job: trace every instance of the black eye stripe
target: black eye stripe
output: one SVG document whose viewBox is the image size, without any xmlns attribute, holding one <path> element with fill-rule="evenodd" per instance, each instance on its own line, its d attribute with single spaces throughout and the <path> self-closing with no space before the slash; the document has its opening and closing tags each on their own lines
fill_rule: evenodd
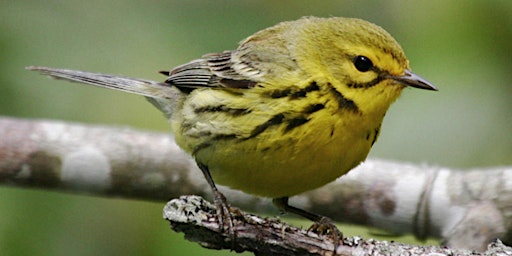
<svg viewBox="0 0 512 256">
<path fill-rule="evenodd" d="M 372 69 L 374 66 L 371 60 L 367 57 L 360 55 L 358 56 L 356 56 L 353 60 L 354 66 L 357 67 L 355 68 L 361 72 L 366 72 Z"/>
</svg>

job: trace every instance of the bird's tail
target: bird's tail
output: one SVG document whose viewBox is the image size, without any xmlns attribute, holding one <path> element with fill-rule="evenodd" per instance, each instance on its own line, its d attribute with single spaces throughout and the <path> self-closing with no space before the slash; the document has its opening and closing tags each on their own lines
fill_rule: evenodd
<svg viewBox="0 0 512 256">
<path fill-rule="evenodd" d="M 30 66 L 25 69 L 39 72 L 44 75 L 47 75 L 53 78 L 60 79 L 92 85 L 104 88 L 108 88 L 141 95 L 151 98 L 160 99 L 175 99 L 178 90 L 170 84 L 148 80 L 106 74 L 86 72 L 82 71 L 33 66 Z"/>
<path fill-rule="evenodd" d="M 44 75 L 47 75 L 56 79 L 60 79 L 92 85 L 104 88 L 108 88 L 145 96 L 147 100 L 164 113 L 165 116 L 169 118 L 172 114 L 182 92 L 172 85 L 165 83 L 148 80 L 106 74 L 86 72 L 82 71 L 33 66 L 30 66 L 25 68 L 32 71 L 37 71 Z"/>
</svg>

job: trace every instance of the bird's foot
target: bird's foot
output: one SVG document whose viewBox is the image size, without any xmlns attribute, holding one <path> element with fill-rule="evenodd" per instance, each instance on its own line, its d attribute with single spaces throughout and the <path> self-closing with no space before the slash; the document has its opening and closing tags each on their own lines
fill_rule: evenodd
<svg viewBox="0 0 512 256">
<path fill-rule="evenodd" d="M 229 237 L 231 241 L 231 245 L 233 250 L 236 242 L 236 236 L 237 236 L 235 228 L 235 224 L 234 220 L 238 217 L 243 216 L 238 208 L 232 207 L 228 204 L 226 198 L 221 192 L 217 191 L 214 196 L 215 196 L 214 201 L 216 208 L 216 215 L 219 226 L 220 232 L 226 233 Z"/>
<path fill-rule="evenodd" d="M 342 232 L 341 232 L 330 218 L 323 216 L 310 227 L 307 231 L 317 233 L 315 234 L 330 236 L 334 243 L 334 251 L 337 251 L 336 250 L 340 244 L 340 240 L 342 244 L 343 236 Z"/>
</svg>

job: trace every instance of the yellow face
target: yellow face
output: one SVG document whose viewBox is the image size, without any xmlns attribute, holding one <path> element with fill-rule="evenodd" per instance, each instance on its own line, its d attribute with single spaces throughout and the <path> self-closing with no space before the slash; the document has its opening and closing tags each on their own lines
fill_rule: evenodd
<svg viewBox="0 0 512 256">
<path fill-rule="evenodd" d="M 358 19 L 336 18 L 324 19 L 310 18 L 314 21 L 305 21 L 299 32 L 306 36 L 297 38 L 293 48 L 302 69 L 307 70 L 311 76 L 324 77 L 345 97 L 354 101 L 365 114 L 383 115 L 390 105 L 399 95 L 405 85 L 391 78 L 404 75 L 405 71 L 409 69 L 408 61 L 400 45 L 383 29 L 371 23 Z"/>
</svg>

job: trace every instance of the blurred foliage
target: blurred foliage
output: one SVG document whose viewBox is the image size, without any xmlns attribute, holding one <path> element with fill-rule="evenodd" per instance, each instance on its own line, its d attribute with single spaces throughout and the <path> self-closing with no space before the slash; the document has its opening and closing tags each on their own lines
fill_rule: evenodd
<svg viewBox="0 0 512 256">
<path fill-rule="evenodd" d="M 118 124 L 167 132 L 169 128 L 162 115 L 141 97 L 47 79 L 23 69 L 29 65 L 42 65 L 118 74 L 151 79 L 165 79 L 155 71 L 166 70 L 207 53 L 233 49 L 241 39 L 259 30 L 285 20 L 292 20 L 304 16 L 346 16 L 363 18 L 383 26 L 401 43 L 409 58 L 414 71 L 433 82 L 440 88 L 439 92 L 409 90 L 392 106 L 384 123 L 381 137 L 370 156 L 462 168 L 512 164 L 512 136 L 508 136 L 512 128 L 512 86 L 511 64 L 512 60 L 512 1 L 372 1 L 269 1 L 210 1 L 202 0 L 174 1 L 7 1 L 0 2 L 0 115 L 30 118 L 45 118 L 101 124 Z M 181 235 L 171 232 L 160 217 L 163 204 L 87 197 L 40 191 L 0 188 L 0 254 L 9 255 L 169 255 L 176 251 L 183 255 L 225 255 L 231 253 L 208 251 L 183 240 Z M 342 227 L 348 235 L 361 234 L 364 229 L 348 230 Z"/>
</svg>

